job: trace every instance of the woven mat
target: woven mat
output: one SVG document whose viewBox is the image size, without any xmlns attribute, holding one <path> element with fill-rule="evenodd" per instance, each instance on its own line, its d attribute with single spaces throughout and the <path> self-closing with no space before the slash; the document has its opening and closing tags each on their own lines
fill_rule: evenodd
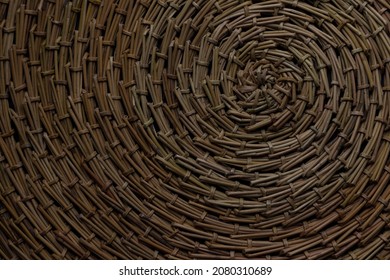
<svg viewBox="0 0 390 280">
<path fill-rule="evenodd" d="M 281 0 L 251 1 L 221 0 L 30 0 L 0 0 L 0 259 L 390 259 L 390 156 L 390 4 L 388 0 L 323 0 L 315 1 Z"/>
</svg>

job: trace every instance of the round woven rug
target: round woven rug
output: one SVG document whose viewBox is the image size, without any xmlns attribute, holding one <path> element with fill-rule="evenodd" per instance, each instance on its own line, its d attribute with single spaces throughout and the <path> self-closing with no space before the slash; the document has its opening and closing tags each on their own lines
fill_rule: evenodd
<svg viewBox="0 0 390 280">
<path fill-rule="evenodd" d="M 324 0 L 316 1 L 272 0 L 260 1 L 212 0 L 30 0 L 0 0 L 0 259 L 386 259 L 390 259 L 390 159 L 390 4 L 388 0 Z"/>
</svg>

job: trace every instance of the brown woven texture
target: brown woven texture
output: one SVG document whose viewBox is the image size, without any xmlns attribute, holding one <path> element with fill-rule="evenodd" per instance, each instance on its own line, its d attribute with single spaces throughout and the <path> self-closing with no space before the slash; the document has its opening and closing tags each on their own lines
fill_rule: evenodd
<svg viewBox="0 0 390 280">
<path fill-rule="evenodd" d="M 247 1 L 225 0 L 74 0 L 0 0 L 0 259 L 386 259 L 390 259 L 390 159 L 390 23 L 390 2 L 386 0 L 343 0 L 301 1 L 285 0 Z"/>
</svg>

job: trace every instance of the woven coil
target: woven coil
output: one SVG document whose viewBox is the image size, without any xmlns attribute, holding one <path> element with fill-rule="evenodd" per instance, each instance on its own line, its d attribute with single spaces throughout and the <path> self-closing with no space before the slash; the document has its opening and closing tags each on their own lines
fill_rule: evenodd
<svg viewBox="0 0 390 280">
<path fill-rule="evenodd" d="M 390 186 L 390 131 L 390 3 L 386 0 L 321 0 L 317 1 L 279 0 L 254 1 L 218 0 L 93 0 L 86 1 L 0 0 L 0 259 L 390 259 Z"/>
</svg>

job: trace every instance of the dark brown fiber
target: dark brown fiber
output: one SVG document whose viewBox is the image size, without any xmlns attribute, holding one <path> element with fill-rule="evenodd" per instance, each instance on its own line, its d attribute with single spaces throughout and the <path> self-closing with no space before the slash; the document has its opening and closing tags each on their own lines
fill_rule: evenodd
<svg viewBox="0 0 390 280">
<path fill-rule="evenodd" d="M 0 0 L 0 259 L 385 259 L 390 259 L 390 126 L 390 2 L 386 0 L 268 0 L 264 1 L 218 0 Z"/>
</svg>

